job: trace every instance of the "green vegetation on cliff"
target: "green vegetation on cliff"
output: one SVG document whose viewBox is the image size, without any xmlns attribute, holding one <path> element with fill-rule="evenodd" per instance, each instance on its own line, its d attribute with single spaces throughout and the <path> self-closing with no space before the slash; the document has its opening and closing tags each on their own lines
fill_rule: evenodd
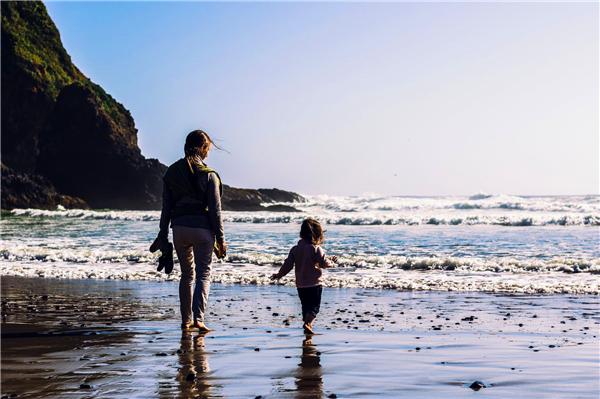
<svg viewBox="0 0 600 399">
<path fill-rule="evenodd" d="M 45 6 L 42 2 L 34 1 L 24 1 L 20 2 L 8 1 L 2 1 L 2 37 L 3 59 L 6 51 L 14 60 L 15 66 L 35 83 L 35 90 L 46 96 L 52 101 L 56 100 L 60 92 L 65 86 L 76 83 L 86 86 L 94 92 L 102 109 L 118 123 L 122 123 L 131 117 L 128 110 L 100 87 L 92 82 L 72 63 L 71 58 L 62 45 L 59 31 L 49 16 Z M 136 137 L 127 139 L 128 145 L 133 146 L 137 145 Z"/>
<path fill-rule="evenodd" d="M 2 207 L 52 207 L 69 196 L 75 199 L 69 203 L 81 205 L 87 203 L 98 207 L 109 206 L 152 208 L 159 206 L 162 173 L 165 167 L 157 161 L 144 159 L 137 145 L 137 130 L 130 112 L 99 86 L 86 77 L 72 62 L 62 44 L 59 31 L 50 17 L 44 4 L 39 1 L 2 1 L 1 6 L 1 47 L 2 61 L 1 80 L 2 86 L 1 117 L 2 183 Z M 94 173 L 82 173 L 91 169 L 74 164 L 72 153 L 84 155 L 94 167 Z M 87 195 L 84 189 L 86 185 L 95 185 L 97 191 Z M 101 194 L 113 201 L 105 204 L 97 199 Z M 58 103 L 60 98 L 64 100 L 60 109 Z M 42 196 L 43 192 L 56 194 Z M 67 141 L 66 132 L 70 134 Z"/>
<path fill-rule="evenodd" d="M 3 46 L 9 45 L 16 57 L 16 61 L 21 69 L 30 75 L 51 98 L 55 99 L 63 87 L 76 81 L 83 82 L 88 79 L 72 64 L 71 59 L 61 44 L 59 31 L 49 17 L 43 2 L 2 2 L 2 22 Z"/>
</svg>

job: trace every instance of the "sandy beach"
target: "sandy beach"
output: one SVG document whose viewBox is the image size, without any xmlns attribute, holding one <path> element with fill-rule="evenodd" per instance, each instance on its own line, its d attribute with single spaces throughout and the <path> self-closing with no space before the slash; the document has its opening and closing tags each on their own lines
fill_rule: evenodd
<svg viewBox="0 0 600 399">
<path fill-rule="evenodd" d="M 293 288 L 282 286 L 213 285 L 208 323 L 215 331 L 205 335 L 180 332 L 175 282 L 34 279 L 2 277 L 2 397 L 40 398 L 45 397 L 165 397 L 279 398 L 284 397 L 380 397 L 399 398 L 457 397 L 596 398 L 598 394 L 598 327 L 600 315 L 598 296 L 534 296 L 439 292 L 401 292 L 390 290 L 326 289 L 321 314 L 316 324 L 318 334 L 307 340 L 300 329 L 298 298 Z M 469 388 L 476 380 L 486 386 L 478 391 Z"/>
<path fill-rule="evenodd" d="M 401 1 L 270 2 L 252 1 L 29 1 L 0 1 L 2 17 L 0 199 L 0 398 L 245 398 L 392 398 L 600 399 L 600 217 L 598 91 L 599 2 Z M 186 325 L 194 313 L 196 330 L 181 331 L 182 312 Z"/>
</svg>

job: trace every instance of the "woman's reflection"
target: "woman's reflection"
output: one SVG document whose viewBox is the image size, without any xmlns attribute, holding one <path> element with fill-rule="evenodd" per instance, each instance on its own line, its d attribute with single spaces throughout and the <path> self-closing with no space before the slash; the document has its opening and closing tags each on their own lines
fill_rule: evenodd
<svg viewBox="0 0 600 399">
<path fill-rule="evenodd" d="M 317 351 L 317 347 L 313 343 L 311 337 L 307 337 L 303 342 L 301 361 L 296 372 L 297 397 L 302 398 L 319 398 L 323 396 L 323 385 L 322 372 L 320 362 L 320 352 Z"/>
<path fill-rule="evenodd" d="M 211 387 L 209 377 L 209 367 L 207 355 L 205 349 L 204 334 L 194 334 L 188 331 L 182 331 L 181 346 L 178 352 L 180 367 L 177 378 L 180 389 L 181 397 L 206 397 L 211 396 Z"/>
</svg>

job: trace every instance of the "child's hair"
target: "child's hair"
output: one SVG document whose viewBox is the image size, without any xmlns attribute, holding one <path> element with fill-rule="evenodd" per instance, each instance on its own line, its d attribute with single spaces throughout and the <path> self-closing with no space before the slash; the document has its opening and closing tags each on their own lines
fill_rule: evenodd
<svg viewBox="0 0 600 399">
<path fill-rule="evenodd" d="M 321 225 L 316 219 L 312 218 L 306 218 L 302 223 L 300 233 L 300 237 L 310 242 L 314 245 L 320 245 L 324 240 L 324 235 L 323 229 Z"/>
</svg>

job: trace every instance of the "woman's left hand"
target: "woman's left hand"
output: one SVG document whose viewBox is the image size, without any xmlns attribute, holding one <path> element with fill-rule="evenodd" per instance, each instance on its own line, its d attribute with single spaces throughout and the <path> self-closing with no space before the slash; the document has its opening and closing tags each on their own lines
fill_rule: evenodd
<svg viewBox="0 0 600 399">
<path fill-rule="evenodd" d="M 166 237 L 165 238 L 164 234 L 159 233 L 155 240 L 154 241 L 151 245 L 149 249 L 152 253 L 156 252 L 158 250 L 162 250 L 160 249 L 164 247 L 164 245 L 168 243 L 168 236 Z"/>
</svg>

